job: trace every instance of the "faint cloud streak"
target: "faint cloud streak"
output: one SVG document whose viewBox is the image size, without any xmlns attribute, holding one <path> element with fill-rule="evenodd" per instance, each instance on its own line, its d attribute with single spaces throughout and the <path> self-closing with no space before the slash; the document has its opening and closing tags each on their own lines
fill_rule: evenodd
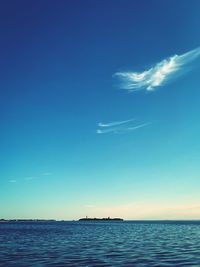
<svg viewBox="0 0 200 267">
<path fill-rule="evenodd" d="M 24 180 L 29 181 L 34 179 L 36 178 L 31 176 L 29 177 L 25 177 Z"/>
<path fill-rule="evenodd" d="M 12 179 L 8 181 L 11 183 L 16 183 L 18 181 L 14 179 Z"/>
<path fill-rule="evenodd" d="M 108 133 L 121 134 L 130 132 L 146 126 L 151 124 L 150 122 L 146 123 L 139 124 L 137 125 L 133 124 L 133 121 L 136 119 L 130 119 L 132 120 L 127 120 L 114 122 L 108 123 L 98 123 L 99 128 L 96 130 L 97 134 L 104 134 Z"/>
<path fill-rule="evenodd" d="M 131 119 L 129 120 L 119 121 L 107 123 L 100 123 L 102 122 L 98 123 L 99 128 L 100 127 L 109 127 L 121 125 L 127 123 L 128 123 L 135 120 L 136 119 Z"/>
<path fill-rule="evenodd" d="M 45 176 L 51 176 L 53 174 L 50 172 L 46 172 L 41 175 Z"/>
</svg>

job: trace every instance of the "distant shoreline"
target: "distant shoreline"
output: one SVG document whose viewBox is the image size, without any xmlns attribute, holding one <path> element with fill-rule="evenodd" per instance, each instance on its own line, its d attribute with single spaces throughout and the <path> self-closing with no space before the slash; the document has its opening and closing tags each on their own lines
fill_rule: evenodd
<svg viewBox="0 0 200 267">
<path fill-rule="evenodd" d="M 79 219 L 79 221 L 123 221 L 123 219 L 121 218 L 109 218 L 111 217 L 105 218 L 86 218 L 88 217 Z"/>
<path fill-rule="evenodd" d="M 47 219 L 0 219 L 0 224 L 7 223 L 50 223 L 54 223 L 75 222 L 73 223 L 81 222 L 106 221 L 110 222 L 121 221 L 129 223 L 129 222 L 138 223 L 182 223 L 200 223 L 200 219 L 159 219 L 151 219 L 153 220 L 148 219 L 140 220 L 142 219 L 135 220 L 137 219 L 130 220 L 132 219 L 124 219 L 126 220 L 119 218 L 82 218 L 80 219 L 65 220 Z"/>
</svg>

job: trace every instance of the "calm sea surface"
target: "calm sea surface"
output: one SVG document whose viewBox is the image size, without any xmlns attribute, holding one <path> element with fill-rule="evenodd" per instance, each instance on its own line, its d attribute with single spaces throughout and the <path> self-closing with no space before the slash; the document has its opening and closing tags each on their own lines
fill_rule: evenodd
<svg viewBox="0 0 200 267">
<path fill-rule="evenodd" d="M 162 267 L 183 266 L 196 267 L 200 266 L 200 222 L 128 222 L 94 222 L 90 223 L 86 222 L 78 222 L 24 223 L 0 223 L 0 266 L 6 267 L 15 266 L 23 267 L 34 266 L 71 266 L 133 266 L 140 267 L 144 266 L 149 267 L 153 266 Z"/>
</svg>

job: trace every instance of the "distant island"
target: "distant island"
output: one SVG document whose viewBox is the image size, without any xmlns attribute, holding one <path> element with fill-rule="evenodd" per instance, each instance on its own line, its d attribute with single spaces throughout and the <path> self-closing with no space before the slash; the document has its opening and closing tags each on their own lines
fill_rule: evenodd
<svg viewBox="0 0 200 267">
<path fill-rule="evenodd" d="M 123 219 L 121 218 L 109 218 L 111 217 L 103 218 L 90 218 L 86 217 L 84 218 L 80 218 L 79 221 L 123 221 Z"/>
</svg>

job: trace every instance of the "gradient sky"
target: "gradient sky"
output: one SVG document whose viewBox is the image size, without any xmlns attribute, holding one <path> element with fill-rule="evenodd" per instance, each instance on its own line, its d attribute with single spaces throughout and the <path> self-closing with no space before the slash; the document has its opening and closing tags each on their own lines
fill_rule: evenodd
<svg viewBox="0 0 200 267">
<path fill-rule="evenodd" d="M 152 91 L 142 90 L 130 92 L 121 88 L 114 74 L 121 72 L 142 72 L 151 68 L 163 60 L 175 55 L 181 55 L 200 46 L 200 0 L 155 0 L 151 1 L 121 0 L 86 0 L 52 1 L 48 0 L 14 1 L 9 0 L 0 2 L 0 119 L 0 218 L 38 218 L 75 219 L 85 216 L 95 217 L 115 216 L 127 219 L 200 219 L 200 89 L 200 65 L 198 60 L 191 63 L 189 71 Z M 131 119 L 131 127 L 148 124 L 134 130 L 112 131 L 98 135 L 98 123 L 107 124 Z"/>
</svg>

